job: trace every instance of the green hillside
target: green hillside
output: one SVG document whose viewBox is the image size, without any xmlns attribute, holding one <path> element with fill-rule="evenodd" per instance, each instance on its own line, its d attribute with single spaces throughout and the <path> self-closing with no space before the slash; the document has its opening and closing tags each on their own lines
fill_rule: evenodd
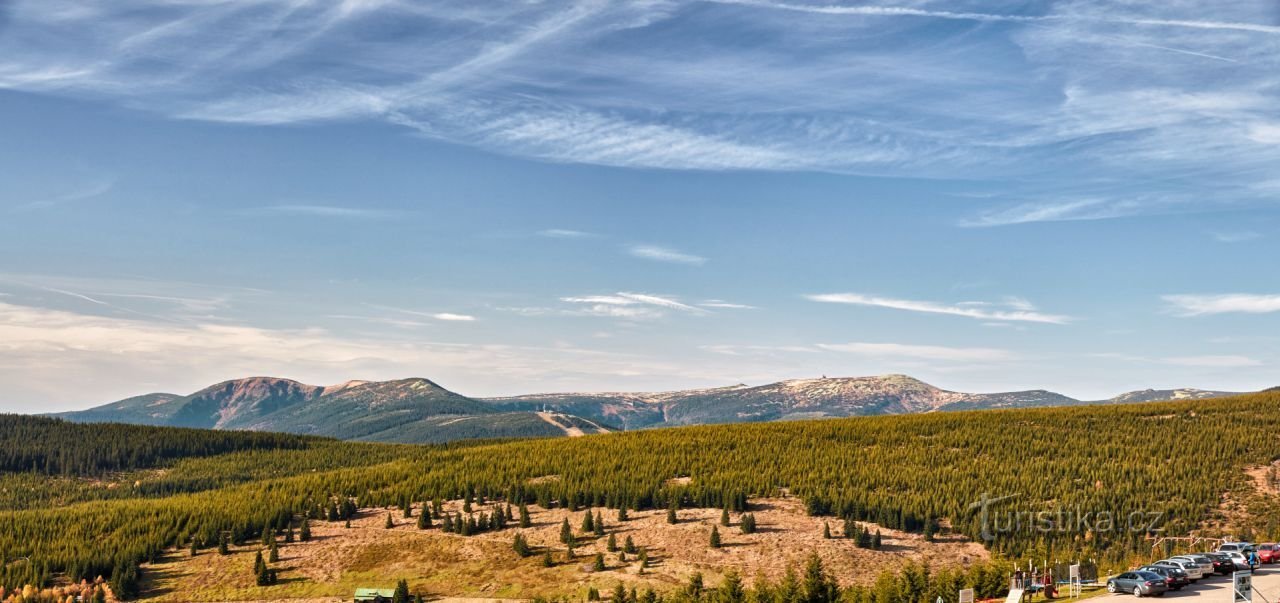
<svg viewBox="0 0 1280 603">
<path fill-rule="evenodd" d="M 1243 469 L 1280 459 L 1280 393 L 1263 393 L 1233 398 L 1111 406 L 963 412 L 649 430 L 578 438 L 544 439 L 466 445 L 403 447 L 331 442 L 302 451 L 238 452 L 255 455 L 252 481 L 168 496 L 137 497 L 80 503 L 61 508 L 0 512 L 0 549 L 10 559 L 31 556 L 31 563 L 5 566 L 0 580 L 6 587 L 65 573 L 73 577 L 118 573 L 170 546 L 216 542 L 224 533 L 242 541 L 258 537 L 264 528 L 295 526 L 307 515 L 317 516 L 332 501 L 350 499 L 365 507 L 475 495 L 556 506 L 664 508 L 670 505 L 743 508 L 754 497 L 788 495 L 802 498 L 811 513 L 875 522 L 886 527 L 926 532 L 946 526 L 977 540 L 985 533 L 982 518 L 970 505 L 986 497 L 1014 496 L 990 509 L 992 514 L 1076 510 L 1118 518 L 1159 516 L 1158 526 L 1141 523 L 1133 530 L 1072 523 L 1042 532 L 1029 525 L 995 534 L 989 549 L 1010 558 L 1091 556 L 1111 560 L 1150 550 L 1148 527 L 1159 527 L 1169 535 L 1185 534 L 1214 517 L 1225 492 L 1241 494 L 1253 486 Z M 200 461 L 212 477 L 220 470 L 244 472 L 248 465 L 226 456 Z M 1254 526 L 1259 536 L 1276 537 L 1275 524 Z M 309 464 L 326 467 L 312 471 L 299 470 Z"/>
</svg>

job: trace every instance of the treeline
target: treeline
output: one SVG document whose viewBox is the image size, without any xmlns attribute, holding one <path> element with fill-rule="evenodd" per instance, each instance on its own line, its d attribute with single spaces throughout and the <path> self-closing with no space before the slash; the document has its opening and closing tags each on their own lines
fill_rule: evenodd
<svg viewBox="0 0 1280 603">
<path fill-rule="evenodd" d="M 991 513 L 1060 510 L 1111 514 L 1119 523 L 1132 514 L 1160 513 L 1163 535 L 1185 534 L 1215 510 L 1223 493 L 1244 483 L 1243 467 L 1280 459 L 1280 392 L 1234 398 L 1139 405 L 972 412 L 666 429 L 590 437 L 394 449 L 408 457 L 385 463 L 257 481 L 210 491 L 159 498 L 85 503 L 61 509 L 0 512 L 0 555 L 11 562 L 0 569 L 0 583 L 10 587 L 61 573 L 74 580 L 106 576 L 194 539 L 215 543 L 224 535 L 244 541 L 320 513 L 332 502 L 369 507 L 467 497 L 567 508 L 679 509 L 689 507 L 749 509 L 751 497 L 800 496 L 813 514 L 929 533 L 941 526 L 978 540 L 984 533 L 983 515 L 971 506 L 985 497 L 1017 496 L 990 508 Z M 996 532 L 987 547 L 1005 557 L 1120 559 L 1150 549 L 1146 527 L 1118 525 L 1109 530 L 1072 522 L 1043 531 L 1027 524 Z"/>
<path fill-rule="evenodd" d="M 708 584 L 701 573 L 694 574 L 681 588 L 662 593 L 649 589 L 627 588 L 620 582 L 610 592 L 602 593 L 593 588 L 588 590 L 587 600 L 611 603 L 933 603 L 940 600 L 949 603 L 957 603 L 960 589 L 973 589 L 976 599 L 1002 598 L 1008 589 L 1008 568 L 993 563 L 977 563 L 966 569 L 946 569 L 934 572 L 927 566 L 909 560 L 902 568 L 882 571 L 871 586 L 842 586 L 830 574 L 816 555 L 811 555 L 803 568 L 789 567 L 782 578 L 775 581 L 760 574 L 748 587 L 740 575 L 731 569 L 717 585 Z M 537 597 L 533 603 L 555 603 L 561 600 Z"/>
<path fill-rule="evenodd" d="M 0 415 L 0 471 L 37 473 L 47 475 L 97 476 L 107 472 L 150 468 L 175 459 L 210 456 L 246 450 L 281 450 L 306 448 L 324 440 L 320 438 L 271 433 L 165 428 L 120 424 L 76 424 L 57 419 L 20 415 Z"/>
</svg>

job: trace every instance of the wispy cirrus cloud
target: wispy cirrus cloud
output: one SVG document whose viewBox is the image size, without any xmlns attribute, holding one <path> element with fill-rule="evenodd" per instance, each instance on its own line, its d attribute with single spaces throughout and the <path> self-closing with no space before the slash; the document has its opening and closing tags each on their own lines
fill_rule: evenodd
<svg viewBox="0 0 1280 603">
<path fill-rule="evenodd" d="M 644 293 L 619 292 L 614 294 L 602 295 L 570 296 L 564 297 L 560 300 L 578 306 L 574 313 L 590 315 L 632 319 L 650 319 L 665 316 L 667 309 L 692 314 L 705 314 L 709 312 L 702 308 L 684 303 L 674 297 Z"/>
<path fill-rule="evenodd" d="M 648 245 L 635 245 L 628 249 L 629 254 L 638 258 L 670 263 L 694 265 L 701 265 L 707 263 L 707 258 L 660 246 Z"/>
<path fill-rule="evenodd" d="M 1168 304 L 1171 312 L 1179 316 L 1190 317 L 1230 313 L 1260 314 L 1276 312 L 1280 312 L 1280 294 L 1255 294 L 1234 293 L 1230 294 L 1179 294 L 1162 296 L 1162 300 Z"/>
<path fill-rule="evenodd" d="M 641 168 L 717 170 L 809 170 L 890 176 L 980 179 L 992 183 L 992 198 L 973 200 L 968 226 L 1012 225 L 1051 220 L 1086 220 L 1269 204 L 1275 199 L 1257 187 L 1280 159 L 1280 124 L 1271 59 L 1280 48 L 1271 2 L 1248 0 L 1218 7 L 1210 20 L 1197 2 L 1064 0 L 1038 5 L 921 0 L 840 4 L 795 1 L 480 3 L 328 2 L 154 3 L 126 0 L 86 7 L 58 0 L 21 0 L 11 3 L 0 51 L 0 88 L 99 99 L 176 118 L 263 125 L 335 121 L 378 121 L 402 126 L 421 136 L 539 160 Z M 413 36 L 386 35 L 392 28 L 415 31 Z"/>
<path fill-rule="evenodd" d="M 1048 323 L 1049 324 L 1066 324 L 1072 321 L 1072 317 L 1061 315 L 1044 313 L 1036 310 L 1028 302 L 1019 298 L 1007 310 L 991 306 L 991 302 L 966 302 L 950 305 L 929 301 L 911 300 L 882 297 L 856 293 L 830 293 L 826 294 L 811 294 L 803 297 L 815 302 L 886 308 L 905 311 L 956 316 L 986 321 Z"/>
</svg>

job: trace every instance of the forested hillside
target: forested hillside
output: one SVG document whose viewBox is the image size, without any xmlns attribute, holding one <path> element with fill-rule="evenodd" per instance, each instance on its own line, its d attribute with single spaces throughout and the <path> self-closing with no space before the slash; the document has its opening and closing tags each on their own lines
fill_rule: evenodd
<svg viewBox="0 0 1280 603">
<path fill-rule="evenodd" d="M 260 537 L 262 530 L 296 528 L 305 517 L 322 518 L 331 506 L 346 501 L 365 507 L 475 495 L 554 507 L 666 508 L 672 506 L 744 509 L 755 496 L 799 496 L 812 514 L 872 521 L 890 528 L 929 532 L 947 527 L 977 540 L 983 535 L 982 517 L 970 505 L 984 497 L 1016 496 L 990 511 L 1028 512 L 1067 509 L 1109 513 L 1118 518 L 1158 512 L 1165 534 L 1188 533 L 1213 514 L 1225 492 L 1246 486 L 1245 468 L 1280 459 L 1280 392 L 1230 398 L 1132 405 L 968 412 L 680 428 L 565 439 L 545 439 L 460 446 L 390 447 L 337 443 L 313 451 L 330 466 L 367 462 L 374 450 L 389 460 L 365 466 L 292 473 L 300 465 L 299 452 L 257 453 L 255 472 L 279 464 L 283 476 L 168 497 L 86 502 L 63 508 L 0 512 L 0 552 L 9 560 L 30 557 L 30 562 L 5 564 L 0 582 L 9 587 L 66 573 L 73 578 L 115 574 L 126 593 L 136 564 L 170 546 L 213 546 L 224 537 L 242 541 Z M 1151 548 L 1144 528 L 1103 530 L 1073 524 L 1045 532 L 1024 528 L 996 534 L 988 548 L 1007 557 L 1084 555 L 1112 559 Z"/>
</svg>

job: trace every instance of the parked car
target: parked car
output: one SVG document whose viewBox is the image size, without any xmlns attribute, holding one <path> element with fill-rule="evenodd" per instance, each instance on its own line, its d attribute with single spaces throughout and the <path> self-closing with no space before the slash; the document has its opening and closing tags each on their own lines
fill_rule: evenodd
<svg viewBox="0 0 1280 603">
<path fill-rule="evenodd" d="M 1250 563 L 1246 553 L 1236 552 L 1227 553 L 1234 565 L 1236 570 L 1242 571 L 1254 569 L 1254 566 Z"/>
<path fill-rule="evenodd" d="M 1214 567 L 1211 559 L 1202 555 L 1194 554 L 1188 554 L 1184 555 L 1178 555 L 1171 558 L 1174 559 L 1185 559 L 1194 562 L 1203 571 L 1203 577 L 1208 577 L 1214 573 Z"/>
<path fill-rule="evenodd" d="M 1221 575 L 1229 575 L 1235 571 L 1235 565 L 1228 553 L 1208 552 L 1202 554 L 1211 559 L 1213 564 L 1214 572 Z"/>
<path fill-rule="evenodd" d="M 1265 543 L 1257 545 L 1257 553 L 1261 562 L 1267 564 L 1276 563 L 1280 558 L 1280 551 L 1275 543 Z"/>
<path fill-rule="evenodd" d="M 1218 549 L 1219 552 L 1229 553 L 1236 552 L 1246 554 L 1254 549 L 1253 544 L 1246 542 L 1223 542 Z"/>
<path fill-rule="evenodd" d="M 1197 563 L 1188 560 L 1170 559 L 1154 562 L 1154 565 L 1162 565 L 1175 567 L 1184 571 L 1192 582 L 1196 582 L 1205 576 L 1204 572 Z"/>
<path fill-rule="evenodd" d="M 1107 580 L 1107 591 L 1113 593 L 1127 592 L 1139 597 L 1146 596 L 1162 596 L 1169 588 L 1164 577 L 1150 571 L 1136 570 L 1122 573 Z"/>
<path fill-rule="evenodd" d="M 1154 565 L 1149 565 L 1138 568 L 1138 571 L 1147 571 L 1158 574 L 1165 577 L 1166 583 L 1170 590 L 1179 590 L 1192 583 L 1186 572 L 1180 569 L 1168 566 Z"/>
</svg>

